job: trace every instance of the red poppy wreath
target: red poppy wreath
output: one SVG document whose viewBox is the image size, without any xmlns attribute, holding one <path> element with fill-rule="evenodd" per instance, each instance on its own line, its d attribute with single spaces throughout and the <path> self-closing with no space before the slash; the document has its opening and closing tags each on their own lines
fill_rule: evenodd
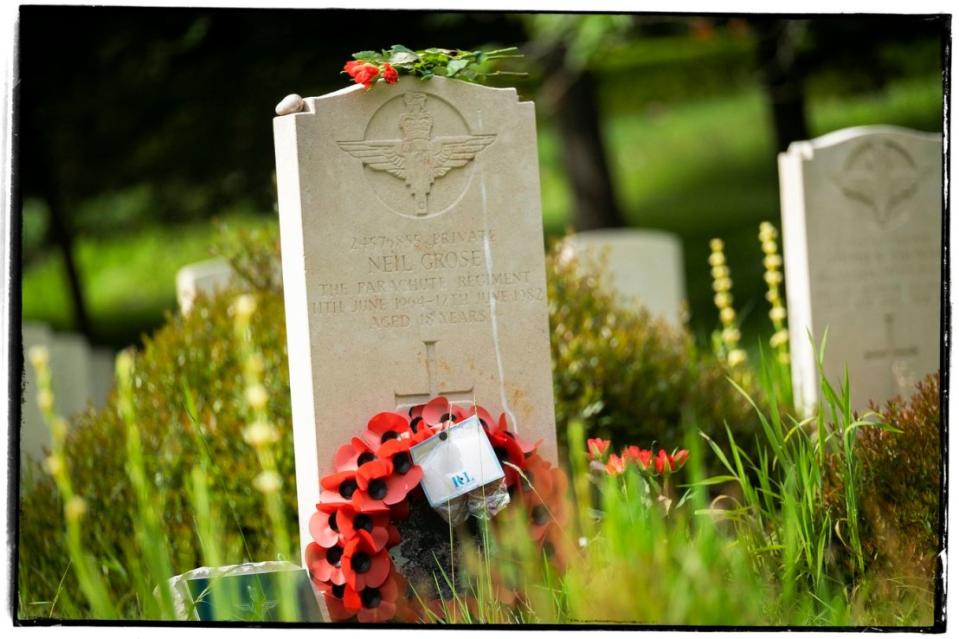
<svg viewBox="0 0 959 639">
<path fill-rule="evenodd" d="M 475 414 L 504 470 L 504 483 L 514 502 L 518 499 L 526 508 L 531 539 L 548 552 L 551 538 L 559 532 L 568 517 L 564 499 L 567 485 L 566 475 L 536 453 L 539 442 L 531 444 L 509 429 L 505 413 L 495 420 L 483 406 L 458 406 L 441 396 L 405 411 L 379 412 L 371 418 L 362 433 L 338 449 L 333 460 L 335 471 L 321 478 L 322 494 L 310 522 L 311 541 L 304 556 L 312 579 L 322 593 L 332 622 L 356 618 L 359 622 L 420 621 L 425 619 L 414 598 L 408 597 L 406 583 L 388 551 L 402 542 L 401 523 L 410 516 L 410 504 L 425 499 L 420 484 L 424 471 L 415 463 L 409 449 Z"/>
</svg>

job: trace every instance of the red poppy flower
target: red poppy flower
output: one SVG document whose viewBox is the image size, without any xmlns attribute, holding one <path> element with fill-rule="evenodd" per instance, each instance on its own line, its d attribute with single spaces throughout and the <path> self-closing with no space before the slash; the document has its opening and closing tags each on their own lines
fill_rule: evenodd
<svg viewBox="0 0 959 639">
<path fill-rule="evenodd" d="M 320 483 L 323 489 L 320 498 L 320 503 L 327 505 L 338 505 L 351 503 L 351 499 L 358 488 L 357 475 L 357 471 L 343 471 L 328 475 L 322 478 Z"/>
<path fill-rule="evenodd" d="M 432 399 L 423 407 L 422 414 L 422 419 L 429 427 L 445 427 L 462 420 L 466 415 L 464 409 L 457 405 L 452 404 L 447 398 L 441 395 Z"/>
<path fill-rule="evenodd" d="M 346 608 L 343 599 L 345 592 L 348 587 L 345 583 L 337 585 L 330 582 L 317 583 L 319 591 L 323 594 L 329 616 L 331 621 L 342 621 L 350 619 L 355 615 L 355 611 L 351 611 Z"/>
<path fill-rule="evenodd" d="M 587 440 L 587 444 L 588 458 L 591 460 L 601 460 L 605 455 L 610 445 L 610 441 L 599 438 L 591 438 Z"/>
<path fill-rule="evenodd" d="M 481 426 L 487 431 L 497 428 L 497 423 L 489 412 L 484 407 L 474 404 L 463 408 L 464 419 L 468 418 L 474 415 L 478 417 Z"/>
<path fill-rule="evenodd" d="M 338 544 L 328 548 L 322 548 L 313 541 L 306 547 L 305 558 L 308 570 L 312 580 L 317 583 L 324 582 L 330 582 L 334 584 L 345 584 L 345 576 L 343 568 L 344 547 Z"/>
<path fill-rule="evenodd" d="M 356 535 L 348 542 L 343 550 L 341 564 L 346 583 L 353 589 L 359 593 L 366 587 L 378 587 L 385 581 L 390 574 L 392 563 L 388 554 L 384 549 L 377 550 L 372 536 L 364 530 L 358 530 Z"/>
<path fill-rule="evenodd" d="M 373 83 L 379 75 L 379 69 L 376 65 L 366 62 L 351 60 L 344 65 L 344 69 L 354 80 L 358 84 L 363 84 L 368 89 L 372 87 Z"/>
<path fill-rule="evenodd" d="M 568 564 L 571 556 L 575 551 L 575 547 L 571 538 L 564 527 L 555 522 L 551 522 L 544 532 L 542 539 L 542 549 L 548 560 L 558 569 L 563 571 Z"/>
<path fill-rule="evenodd" d="M 317 511 L 312 516 L 309 523 L 309 529 L 312 537 L 317 544 L 323 548 L 329 548 L 336 544 L 340 539 L 340 531 L 337 522 L 337 511 L 340 506 L 333 504 L 317 504 Z"/>
<path fill-rule="evenodd" d="M 509 430 L 508 425 L 508 418 L 506 413 L 501 413 L 495 430 L 503 433 L 516 440 L 524 455 L 530 455 L 537 449 L 542 442 L 542 439 L 534 443 L 530 443 L 513 430 Z"/>
<path fill-rule="evenodd" d="M 388 621 L 396 615 L 400 590 L 400 583 L 397 576 L 392 575 L 377 587 L 367 586 L 358 590 L 348 586 L 345 590 L 343 599 L 346 609 L 355 611 L 359 621 L 364 623 Z"/>
<path fill-rule="evenodd" d="M 382 412 L 373 416 L 369 421 L 366 430 L 363 434 L 363 438 L 370 448 L 375 450 L 384 443 L 391 440 L 412 435 L 408 419 L 404 414 L 393 412 Z"/>
<path fill-rule="evenodd" d="M 615 454 L 611 454 L 605 465 L 606 470 L 609 475 L 615 475 L 622 474 L 625 470 L 624 460 Z"/>
<path fill-rule="evenodd" d="M 623 449 L 622 454 L 622 458 L 624 463 L 631 460 L 640 468 L 645 471 L 650 469 L 653 463 L 653 455 L 651 450 L 641 449 L 637 446 L 631 445 Z"/>
<path fill-rule="evenodd" d="M 349 505 L 344 505 L 339 507 L 337 518 L 338 525 L 343 542 L 347 543 L 351 540 L 362 530 L 370 534 L 376 550 L 382 550 L 387 544 L 390 538 L 389 524 L 390 514 L 387 508 L 362 512 Z"/>
<path fill-rule="evenodd" d="M 338 449 L 334 458 L 334 466 L 338 472 L 353 470 L 366 463 L 375 459 L 374 448 L 361 438 L 353 437 L 349 444 L 345 444 Z"/>
<path fill-rule="evenodd" d="M 674 454 L 673 459 L 674 464 L 671 464 L 672 469 L 675 470 L 681 469 L 685 464 L 688 458 L 688 450 L 682 449 Z"/>
<path fill-rule="evenodd" d="M 536 455 L 532 459 L 527 468 L 527 477 L 529 481 L 524 487 L 523 500 L 528 512 L 531 538 L 538 542 L 542 541 L 549 526 L 554 524 L 562 526 L 567 522 L 569 510 L 566 494 L 568 483 L 565 473 Z"/>
<path fill-rule="evenodd" d="M 420 484 L 423 474 L 422 468 L 414 463 L 409 450 L 412 443 L 411 439 L 391 440 L 382 445 L 377 452 L 377 458 L 391 462 L 393 474 L 387 480 L 390 485 L 397 486 L 404 492 L 404 496 Z"/>
<path fill-rule="evenodd" d="M 517 468 L 524 469 L 527 461 L 522 449 L 516 439 L 506 432 L 495 429 L 487 432 L 487 436 L 497 458 L 502 465 L 507 488 L 516 485 L 519 481 L 520 476 Z"/>
<path fill-rule="evenodd" d="M 405 475 L 400 475 L 393 472 L 392 462 L 386 460 L 376 460 L 365 465 L 357 471 L 357 481 L 359 488 L 353 495 L 352 502 L 355 507 L 363 512 L 381 509 L 396 504 L 405 499 L 410 490 L 418 485 L 419 480 L 415 475 L 410 479 L 416 479 L 416 483 L 411 486 Z M 419 471 L 420 478 L 423 471 Z M 409 470 L 408 475 L 414 472 Z"/>
<path fill-rule="evenodd" d="M 396 69 L 390 64 L 386 63 L 383 68 L 382 74 L 385 81 L 389 84 L 395 84 L 398 79 L 398 73 Z"/>
</svg>

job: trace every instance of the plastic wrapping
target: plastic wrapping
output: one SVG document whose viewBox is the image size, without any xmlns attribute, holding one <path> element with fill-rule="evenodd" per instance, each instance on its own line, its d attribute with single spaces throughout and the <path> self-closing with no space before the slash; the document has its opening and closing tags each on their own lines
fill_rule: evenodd
<svg viewBox="0 0 959 639">
<path fill-rule="evenodd" d="M 478 519 L 488 520 L 495 516 L 511 502 L 504 480 L 500 479 L 498 482 L 485 485 L 451 500 L 444 504 L 433 509 L 451 525 L 457 526 L 465 522 L 468 517 L 472 516 Z"/>
</svg>

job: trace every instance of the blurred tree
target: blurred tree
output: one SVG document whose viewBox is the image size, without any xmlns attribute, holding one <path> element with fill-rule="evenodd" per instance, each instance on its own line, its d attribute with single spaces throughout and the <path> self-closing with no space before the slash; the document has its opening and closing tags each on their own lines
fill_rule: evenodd
<svg viewBox="0 0 959 639">
<path fill-rule="evenodd" d="M 610 172 L 601 127 L 602 119 L 598 103 L 596 81 L 589 64 L 611 37 L 625 33 L 632 23 L 629 15 L 602 15 L 538 14 L 526 16 L 525 22 L 532 38 L 528 48 L 532 58 L 539 60 L 547 70 L 541 97 L 554 114 L 563 144 L 563 160 L 573 197 L 572 223 L 578 231 L 625 226 Z"/>
<path fill-rule="evenodd" d="M 761 82 L 770 108 L 777 152 L 785 151 L 792 141 L 809 139 L 809 131 L 805 110 L 804 71 L 798 62 L 800 42 L 807 26 L 807 21 L 775 19 L 757 17 L 752 20 L 753 27 L 758 34 L 756 53 Z"/>
</svg>

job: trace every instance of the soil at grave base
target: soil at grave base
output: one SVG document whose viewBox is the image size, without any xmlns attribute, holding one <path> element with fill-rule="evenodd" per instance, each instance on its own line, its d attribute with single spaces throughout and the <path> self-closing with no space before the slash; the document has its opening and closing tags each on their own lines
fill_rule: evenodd
<svg viewBox="0 0 959 639">
<path fill-rule="evenodd" d="M 461 556 L 459 539 L 464 535 L 477 536 L 464 526 L 460 526 L 451 532 L 450 525 L 430 507 L 426 499 L 420 499 L 411 504 L 409 517 L 398 524 L 402 539 L 401 543 L 389 551 L 396 569 L 407 581 L 412 592 L 408 593 L 414 600 L 417 596 L 424 602 L 439 598 L 449 601 L 453 594 L 449 582 L 456 578 L 456 587 L 462 594 L 460 574 Z"/>
</svg>

